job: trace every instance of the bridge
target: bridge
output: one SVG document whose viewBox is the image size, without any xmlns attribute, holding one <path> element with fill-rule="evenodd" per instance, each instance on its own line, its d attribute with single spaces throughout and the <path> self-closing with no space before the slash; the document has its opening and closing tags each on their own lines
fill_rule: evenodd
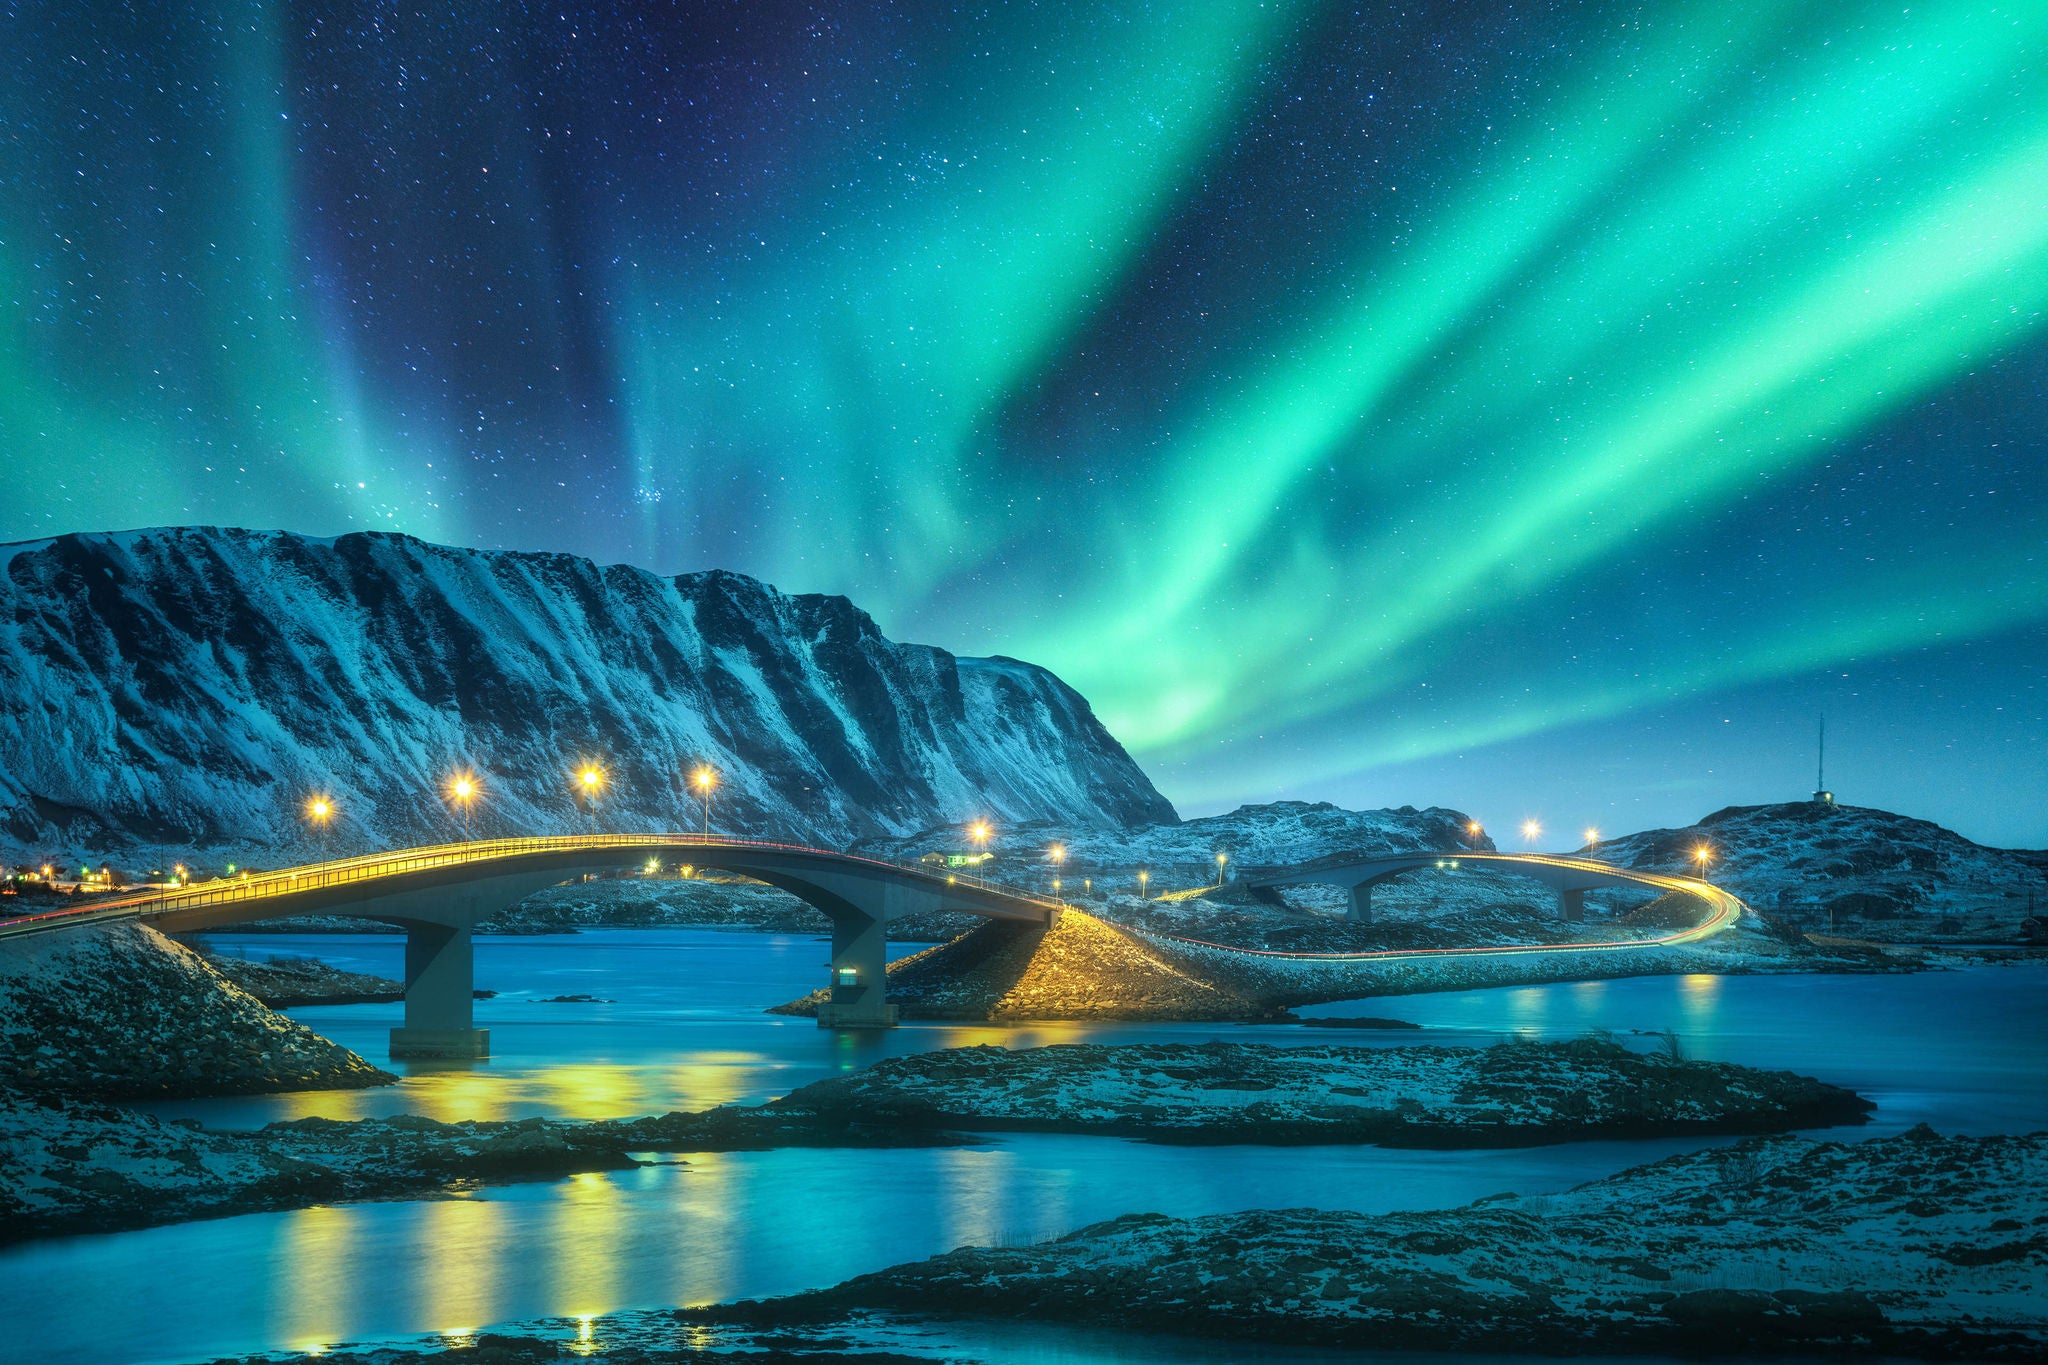
<svg viewBox="0 0 2048 1365">
<path fill-rule="evenodd" d="M 0 922 L 0 938 L 56 932 L 90 924 L 133 920 L 170 933 L 217 929 L 251 921 L 319 915 L 359 918 L 391 924 L 406 933 L 404 1023 L 390 1032 L 393 1058 L 479 1058 L 489 1055 L 488 1031 L 474 1027 L 474 928 L 492 915 L 536 892 L 585 873 L 644 866 L 649 860 L 671 859 L 742 875 L 781 888 L 823 912 L 832 923 L 829 995 L 817 1019 L 825 1027 L 885 1027 L 895 1023 L 895 1008 L 885 1000 L 885 924 L 910 915 L 948 910 L 1050 926 L 1060 902 L 962 873 L 791 844 L 671 833 L 514 838 L 416 848 L 301 867 L 175 890 L 156 891 Z"/>
<path fill-rule="evenodd" d="M 585 873 L 634 868 L 662 858 L 735 873 L 778 887 L 822 911 L 832 923 L 829 993 L 817 1016 L 824 1028 L 890 1027 L 897 1014 L 886 998 L 885 925 L 910 915 L 951 910 L 1050 927 L 1063 902 L 959 872 L 791 844 L 692 834 L 657 833 L 513 838 L 416 848 L 93 902 L 84 906 L 0 921 L 0 940 L 130 920 L 170 933 L 204 931 L 252 921 L 319 915 L 357 918 L 391 924 L 406 933 L 404 1023 L 390 1032 L 393 1058 L 480 1058 L 489 1055 L 488 1031 L 474 1027 L 474 926 L 531 894 Z M 1600 885 L 1683 892 L 1703 898 L 1711 913 L 1696 926 L 1662 937 L 1529 946 L 1315 954 L 1246 949 L 1182 940 L 1254 956 L 1339 960 L 1646 948 L 1695 941 L 1733 924 L 1742 903 L 1700 879 L 1627 870 L 1588 859 L 1537 855 L 1417 852 L 1334 858 L 1292 868 L 1247 869 L 1240 881 L 1255 888 L 1323 882 L 1348 889 L 1351 919 L 1370 922 L 1372 886 L 1416 869 L 1482 866 L 1526 875 L 1555 889 L 1565 919 L 1582 917 L 1585 891 Z"/>
<path fill-rule="evenodd" d="M 1561 918 L 1569 922 L 1583 919 L 1585 891 L 1608 886 L 1684 891 L 1697 894 L 1709 884 L 1689 878 L 1663 877 L 1624 869 L 1591 859 L 1537 854 L 1411 852 L 1339 857 L 1290 868 L 1247 868 L 1240 876 L 1240 884 L 1253 888 L 1325 883 L 1348 891 L 1347 919 L 1362 923 L 1372 923 L 1372 887 L 1412 871 L 1478 868 L 1511 872 L 1536 880 L 1556 891 Z"/>
</svg>

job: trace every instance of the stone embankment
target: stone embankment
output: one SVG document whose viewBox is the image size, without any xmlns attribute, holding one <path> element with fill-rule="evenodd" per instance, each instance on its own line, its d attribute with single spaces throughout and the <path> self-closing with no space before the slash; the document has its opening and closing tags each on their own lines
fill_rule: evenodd
<svg viewBox="0 0 2048 1365">
<path fill-rule="evenodd" d="M 1913 964 L 1838 958 L 1781 942 L 1745 923 L 1697 944 L 1574 951 L 1538 951 L 1352 960 L 1260 955 L 1160 936 L 1067 908 L 1049 930 L 1003 922 L 987 922 L 959 938 L 889 964 L 888 993 L 902 1017 L 1009 1022 L 1033 1020 L 1254 1021 L 1284 1017 L 1296 1006 L 1385 995 L 1660 974 L 1786 972 L 1826 970 L 1911 970 Z M 777 1013 L 814 1016 L 823 991 L 774 1008 Z"/>
<path fill-rule="evenodd" d="M 1151 942 L 1128 930 L 1068 908 L 1050 928 L 991 921 L 958 938 L 890 964 L 887 990 L 901 1017 L 1001 1021 L 1048 1019 L 1217 1021 L 1274 1018 L 1285 1014 L 1284 1004 L 1243 988 L 1206 965 L 1190 966 L 1176 948 Z M 823 991 L 775 1008 L 778 1013 L 815 1016 Z"/>
<path fill-rule="evenodd" d="M 1495 1196 L 1457 1209 L 1380 1215 L 1299 1209 L 1181 1219 L 1133 1214 L 1030 1247 L 966 1248 L 787 1299 L 683 1311 L 680 1321 L 798 1326 L 871 1310 L 1114 1327 L 1273 1344 L 1314 1344 L 1340 1349 L 1717 1356 L 1795 1353 L 1983 1361 L 2041 1361 L 2048 1343 L 2048 1136 L 1943 1138 L 1925 1128 L 1849 1145 L 1778 1136 L 1670 1158 L 1548 1197 Z"/>
<path fill-rule="evenodd" d="M 362 1087 L 389 1083 L 397 1078 L 267 1006 L 211 969 L 203 958 L 143 925 L 111 924 L 0 942 L 0 1087 L 30 1093 L 101 1099 L 176 1097 Z"/>
</svg>

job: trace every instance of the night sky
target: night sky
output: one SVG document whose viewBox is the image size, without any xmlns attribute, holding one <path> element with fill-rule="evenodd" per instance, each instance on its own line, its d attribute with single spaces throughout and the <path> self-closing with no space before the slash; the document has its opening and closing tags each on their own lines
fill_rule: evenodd
<svg viewBox="0 0 2048 1365">
<path fill-rule="evenodd" d="M 1988 843 L 2048 845 L 2048 4 L 2014 3 L 1183 3 L 324 6 L 0 3 L 0 539 L 173 522 L 402 531 L 455 545 L 565 550 L 668 572 L 722 566 L 863 604 L 893 637 L 1042 662 L 1079 688 L 1186 814 L 1278 797 L 1463 806 L 1502 830 L 1534 815 L 1549 846 L 1809 792 L 1816 715 L 1829 715 L 1829 782 L 1846 800 L 1938 819 Z"/>
</svg>

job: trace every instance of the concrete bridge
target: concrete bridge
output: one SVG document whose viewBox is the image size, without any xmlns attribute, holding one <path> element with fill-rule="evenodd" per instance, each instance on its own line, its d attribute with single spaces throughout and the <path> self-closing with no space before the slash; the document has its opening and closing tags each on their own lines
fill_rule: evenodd
<svg viewBox="0 0 2048 1365">
<path fill-rule="evenodd" d="M 56 932 L 88 924 L 131 919 L 166 932 L 202 931 L 253 921 L 315 915 L 356 917 L 395 925 L 406 933 L 404 1024 L 390 1032 L 394 1058 L 472 1058 L 488 1056 L 488 1031 L 474 1027 L 473 933 L 475 925 L 531 894 L 585 873 L 643 866 L 654 859 L 737 873 L 783 889 L 821 911 L 832 921 L 830 996 L 817 1018 L 826 1027 L 885 1027 L 895 1022 L 895 1008 L 885 1000 L 885 924 L 913 914 L 947 910 L 1050 926 L 1060 902 L 945 869 L 903 864 L 797 845 L 683 834 L 521 837 L 410 849 L 114 900 L 0 923 L 0 937 Z"/>
<path fill-rule="evenodd" d="M 1412 871 L 1475 868 L 1511 872 L 1533 879 L 1555 890 L 1562 919 L 1572 921 L 1583 919 L 1585 891 L 1599 887 L 1618 886 L 1664 890 L 1695 890 L 1693 885 L 1676 886 L 1677 879 L 1654 878 L 1591 859 L 1550 855 L 1467 852 L 1447 853 L 1411 852 L 1323 860 L 1291 868 L 1249 868 L 1240 875 L 1240 884 L 1254 888 L 1323 883 L 1348 890 L 1347 919 L 1364 923 L 1372 923 L 1372 887 Z"/>
</svg>

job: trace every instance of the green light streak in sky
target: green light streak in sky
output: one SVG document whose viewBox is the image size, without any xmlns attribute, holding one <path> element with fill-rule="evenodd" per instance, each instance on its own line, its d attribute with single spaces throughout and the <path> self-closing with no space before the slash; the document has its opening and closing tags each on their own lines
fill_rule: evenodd
<svg viewBox="0 0 2048 1365">
<path fill-rule="evenodd" d="M 1052 360 L 1079 321 L 1146 245 L 1189 174 L 1227 140 L 1231 119 L 1303 4 L 1200 0 L 1120 12 L 1104 10 L 1054 28 L 1044 11 L 1017 12 L 928 80 L 876 142 L 857 165 L 849 153 L 812 177 L 809 198 L 829 206 L 797 230 L 764 227 L 794 240 L 710 298 L 687 264 L 672 268 L 688 285 L 667 290 L 634 276 L 622 342 L 632 361 L 632 445 L 644 477 L 684 478 L 708 432 L 740 430 L 781 457 L 822 449 L 835 457 L 808 468 L 801 496 L 828 518 L 884 528 L 902 585 L 870 577 L 867 539 L 820 540 L 813 517 L 788 518 L 759 528 L 782 542 L 770 559 L 802 564 L 805 581 L 871 581 L 863 600 L 883 611 L 956 568 L 967 547 L 955 544 L 979 497 L 1001 497 L 1004 480 L 974 450 L 978 430 L 1002 401 Z M 736 293 L 780 302 L 750 310 L 729 337 L 712 322 Z M 733 367 L 704 367 L 704 356 L 742 355 Z"/>
<path fill-rule="evenodd" d="M 1094 698 L 1109 724 L 1139 751 L 1165 760 L 1226 737 L 1355 710 L 1427 668 L 1428 644 L 1476 609 L 1495 611 L 1586 571 L 1656 527 L 1720 506 L 2029 334 L 2048 302 L 2048 107 L 2030 58 L 2048 37 L 2048 11 L 1988 25 L 1980 8 L 1953 6 L 1886 21 L 1820 61 L 1810 84 L 1773 81 L 1771 97 L 1731 99 L 1701 115 L 1653 73 L 1642 85 L 1668 97 L 1636 106 L 1616 125 L 1559 118 L 1467 195 L 1465 206 L 1416 234 L 1434 244 L 1357 304 L 1349 321 L 1318 326 L 1217 421 L 1182 444 L 1151 524 L 1173 534 L 1131 547 L 1116 589 L 1095 607 L 1084 636 L 1118 642 L 1110 656 L 1063 647 L 1063 631 L 1029 643 Z M 1289 496 L 1296 479 L 1332 458 L 1345 467 L 1361 519 L 1387 534 L 1347 535 L 1343 510 Z M 1674 155 L 1674 130 L 1655 121 L 1683 112 L 1718 134 L 1698 155 Z M 1519 278 L 1567 225 L 1575 263 Z M 1431 351 L 1483 309 L 1470 356 Z M 1963 154 L 1902 158 L 1897 149 L 1954 138 L 1968 128 Z M 1220 610 L 1228 615 L 1227 652 L 1200 628 Z M 1663 165 L 1645 172 L 1629 153 L 1656 144 Z M 1458 455 L 1484 450 L 1476 474 L 1458 474 Z M 1152 662 L 1144 674 L 1119 666 L 1131 648 Z M 1309 653 L 1316 667 L 1273 667 Z"/>
</svg>

